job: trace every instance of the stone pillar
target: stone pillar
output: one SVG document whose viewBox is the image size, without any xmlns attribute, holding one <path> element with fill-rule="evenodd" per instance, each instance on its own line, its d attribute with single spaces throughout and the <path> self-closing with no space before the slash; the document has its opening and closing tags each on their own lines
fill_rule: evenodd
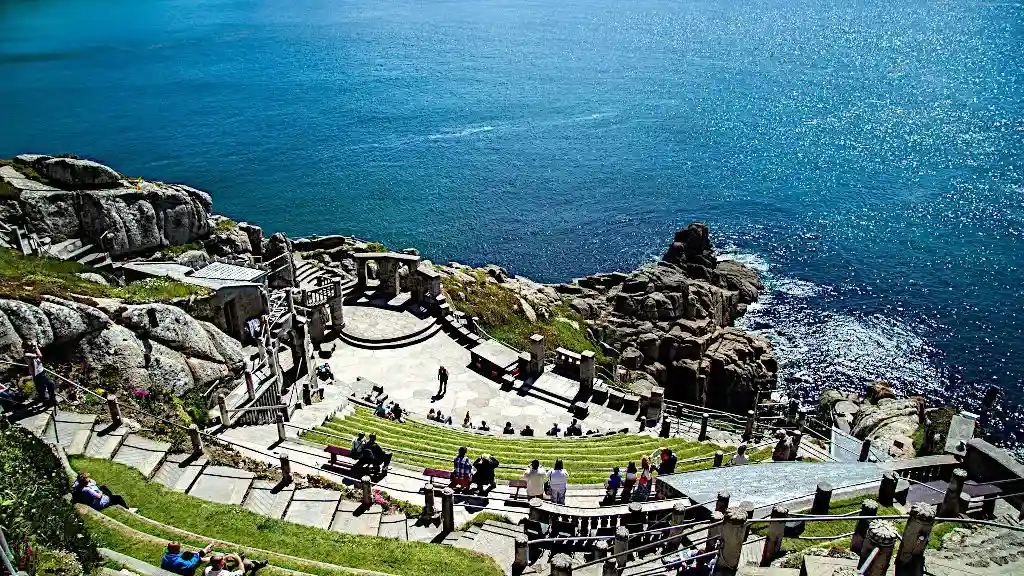
<svg viewBox="0 0 1024 576">
<path fill-rule="evenodd" d="M 811 510 L 811 515 L 828 515 L 830 508 L 830 501 L 832 496 L 833 488 L 828 482 L 820 482 L 817 486 Z"/>
<path fill-rule="evenodd" d="M 344 300 L 343 296 L 342 283 L 341 279 L 334 279 L 333 284 L 335 297 L 329 301 L 329 307 L 331 319 L 331 328 L 336 331 L 339 331 L 345 327 L 344 308 Z"/>
<path fill-rule="evenodd" d="M 304 406 L 309 406 L 313 403 L 312 396 L 312 392 L 310 383 L 307 379 L 307 381 L 303 382 L 302 389 L 302 402 Z"/>
<path fill-rule="evenodd" d="M 791 435 L 792 441 L 792 449 L 789 458 L 791 461 L 795 461 L 797 459 L 801 440 L 802 438 L 802 433 L 798 430 L 794 430 Z"/>
<path fill-rule="evenodd" d="M 861 462 L 866 462 L 868 459 L 872 442 L 870 438 L 865 438 L 862 443 L 858 460 Z"/>
<path fill-rule="evenodd" d="M 629 560 L 629 554 L 625 554 L 628 548 L 630 532 L 626 527 L 621 525 L 616 528 L 613 549 L 613 555 L 615 555 L 615 561 L 619 569 L 624 568 Z"/>
<path fill-rule="evenodd" d="M 652 387 L 650 399 L 648 403 L 646 418 L 650 421 L 656 421 L 661 419 L 663 407 L 664 392 L 664 388 L 660 386 Z"/>
<path fill-rule="evenodd" d="M 115 427 L 121 425 L 123 421 L 117 394 L 112 394 L 107 394 L 106 399 L 109 413 L 112 423 Z"/>
<path fill-rule="evenodd" d="M 434 517 L 435 512 L 434 488 L 432 483 L 427 482 L 424 487 L 424 503 L 423 510 L 420 517 L 425 521 L 429 521 Z"/>
<path fill-rule="evenodd" d="M 525 535 L 522 534 L 515 536 L 514 545 L 513 573 L 521 573 L 524 568 L 529 564 L 529 541 Z"/>
<path fill-rule="evenodd" d="M 192 447 L 192 453 L 195 455 L 201 455 L 204 451 L 203 443 L 198 426 L 193 424 L 188 427 L 188 433 Z"/>
<path fill-rule="evenodd" d="M 967 471 L 961 468 L 957 468 L 952 472 L 939 512 L 940 517 L 953 517 L 961 513 L 959 500 L 961 492 L 963 491 L 964 483 L 967 477 Z"/>
<path fill-rule="evenodd" d="M 368 508 L 373 504 L 372 491 L 372 479 L 368 476 L 363 476 L 361 479 L 361 505 Z"/>
<path fill-rule="evenodd" d="M 572 576 L 572 562 L 570 557 L 562 552 L 554 556 L 551 561 L 551 567 L 550 576 Z"/>
<path fill-rule="evenodd" d="M 701 420 L 700 431 L 698 435 L 698 441 L 706 441 L 708 436 L 707 435 L 709 420 L 709 413 L 702 413 Z"/>
<path fill-rule="evenodd" d="M 608 558 L 610 545 L 608 540 L 598 540 L 594 545 L 594 559 L 601 559 Z M 614 559 L 612 559 L 612 563 L 614 564 Z"/>
<path fill-rule="evenodd" d="M 454 491 L 450 488 L 444 488 L 441 493 L 442 515 L 442 530 L 446 533 L 450 533 L 455 530 L 454 509 Z"/>
<path fill-rule="evenodd" d="M 310 309 L 310 315 L 307 328 L 311 340 L 318 343 L 324 341 L 324 328 L 325 324 L 324 317 L 324 306 L 315 306 Z"/>
<path fill-rule="evenodd" d="M 925 503 L 916 503 L 911 506 L 908 518 L 898 549 L 895 559 L 897 569 L 920 565 L 924 559 L 924 553 L 930 539 L 931 534 L 935 519 L 935 507 Z"/>
<path fill-rule="evenodd" d="M 255 400 L 255 386 L 252 371 L 247 367 L 245 367 L 243 375 L 244 379 L 248 398 L 251 401 Z"/>
<path fill-rule="evenodd" d="M 681 526 L 685 523 L 688 507 L 685 502 L 678 502 L 674 504 L 671 515 L 671 523 L 672 527 L 669 531 L 668 536 L 669 540 L 666 542 L 664 552 L 668 552 L 679 548 L 680 544 L 682 530 Z"/>
<path fill-rule="evenodd" d="M 620 571 L 615 560 L 616 559 L 609 558 L 605 560 L 602 566 L 602 576 L 620 576 Z"/>
<path fill-rule="evenodd" d="M 716 505 L 714 510 L 717 512 L 725 513 L 729 506 L 731 495 L 727 490 L 723 490 L 718 492 Z"/>
<path fill-rule="evenodd" d="M 742 549 L 746 531 L 747 511 L 734 507 L 727 510 L 724 516 L 724 523 L 722 527 L 722 541 L 714 573 L 735 574 L 739 567 Z"/>
<path fill-rule="evenodd" d="M 889 507 L 893 506 L 896 491 L 899 479 L 898 475 L 893 471 L 887 471 L 883 473 L 879 488 L 878 499 L 878 503 L 884 507 Z"/>
<path fill-rule="evenodd" d="M 290 483 L 291 479 L 291 468 L 290 459 L 287 453 L 282 451 L 278 455 L 283 481 L 286 484 Z"/>
<path fill-rule="evenodd" d="M 305 355 L 305 351 L 306 327 L 303 322 L 299 322 L 295 317 L 293 317 L 291 330 L 292 334 L 292 343 L 291 352 L 294 370 L 296 375 L 301 373 Z"/>
<path fill-rule="evenodd" d="M 785 522 L 774 522 L 769 524 L 766 538 L 760 563 L 760 567 L 768 567 L 777 554 L 781 551 L 785 528 Z M 775 505 L 771 512 L 770 517 L 774 519 L 780 519 L 787 518 L 789 513 L 787 507 L 780 505 Z"/>
<path fill-rule="evenodd" d="M 708 528 L 707 534 L 709 545 L 712 540 L 710 539 L 721 538 L 722 526 L 724 522 L 724 513 L 716 510 L 712 514 L 710 520 L 709 519 L 710 524 Z"/>
<path fill-rule="evenodd" d="M 717 468 L 723 466 L 724 456 L 724 452 L 720 450 L 715 452 L 714 456 L 713 467 Z"/>
<path fill-rule="evenodd" d="M 579 378 L 581 389 L 589 391 L 592 387 L 596 372 L 596 365 L 595 352 L 588 350 L 583 350 L 581 354 Z"/>
<path fill-rule="evenodd" d="M 219 394 L 217 399 L 219 412 L 221 420 L 221 425 L 226 428 L 230 426 L 230 419 L 228 410 L 226 404 L 225 396 L 223 394 Z"/>
<path fill-rule="evenodd" d="M 744 441 L 749 442 L 752 440 L 754 431 L 755 423 L 755 412 L 752 410 L 747 410 L 747 419 L 744 431 L 743 438 Z"/>
<path fill-rule="evenodd" d="M 858 521 L 854 533 L 851 538 L 851 551 L 858 553 L 861 551 L 865 537 L 867 532 L 870 519 L 863 519 Z M 868 499 L 863 501 L 858 516 L 876 516 L 878 511 L 879 505 L 876 501 Z"/>
<path fill-rule="evenodd" d="M 531 342 L 530 355 L 530 374 L 534 376 L 540 376 L 544 370 L 545 344 L 543 335 L 539 334 L 533 334 L 530 338 Z"/>
<path fill-rule="evenodd" d="M 663 438 L 667 438 L 671 437 L 671 432 L 672 422 L 667 418 L 662 421 L 659 436 Z"/>
<path fill-rule="evenodd" d="M 284 442 L 286 439 L 286 432 L 284 423 L 284 419 L 280 413 L 275 417 L 278 437 L 279 442 Z"/>
<path fill-rule="evenodd" d="M 794 398 L 789 401 L 787 414 L 786 421 L 789 426 L 795 426 L 797 419 L 798 412 L 800 407 L 800 401 Z"/>
<path fill-rule="evenodd" d="M 887 572 L 891 563 L 894 544 L 898 537 L 898 533 L 890 522 L 882 520 L 872 520 L 869 524 L 868 530 L 860 554 L 860 566 L 864 569 L 861 573 L 865 576 L 884 576 Z M 870 565 L 864 566 L 865 562 L 877 547 L 878 552 Z"/>
</svg>

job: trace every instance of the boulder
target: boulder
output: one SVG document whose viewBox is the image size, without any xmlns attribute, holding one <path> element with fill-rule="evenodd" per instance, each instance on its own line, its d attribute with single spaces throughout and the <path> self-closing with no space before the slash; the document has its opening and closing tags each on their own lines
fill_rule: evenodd
<svg viewBox="0 0 1024 576">
<path fill-rule="evenodd" d="M 36 172 L 56 185 L 70 189 L 91 189 L 109 187 L 119 184 L 122 177 L 114 170 L 102 164 L 89 160 L 59 157 L 46 159 L 41 157 L 31 164 Z"/>
<path fill-rule="evenodd" d="M 190 250 L 178 255 L 175 259 L 175 263 L 195 269 L 201 268 L 207 265 L 210 261 L 210 257 L 205 251 L 199 250 Z"/>
<path fill-rule="evenodd" d="M 111 254 L 119 255 L 171 245 L 182 245 L 195 241 L 209 232 L 209 196 L 205 193 L 185 186 L 173 185 L 160 185 L 147 183 L 142 189 L 128 188 L 79 192 L 79 217 L 83 235 L 97 243 L 103 238 L 103 244 Z"/>
<path fill-rule="evenodd" d="M 72 346 L 72 359 L 83 365 L 89 373 L 114 372 L 120 386 L 128 389 L 141 388 L 148 389 L 151 381 L 146 365 L 146 352 L 142 343 L 131 330 L 117 324 L 112 324 L 101 331 L 88 334 Z"/>
<path fill-rule="evenodd" d="M 49 236 L 53 242 L 59 242 L 81 236 L 82 232 L 75 193 L 63 191 L 23 191 L 20 196 L 20 201 L 26 225 L 29 230 L 41 236 Z"/>
<path fill-rule="evenodd" d="M 52 328 L 46 315 L 37 307 L 21 301 L 0 299 L 0 312 L 4 313 L 18 335 L 23 342 L 33 341 L 43 348 L 53 343 L 54 337 Z"/>
<path fill-rule="evenodd" d="M 674 240 L 661 260 L 665 262 L 679 265 L 694 264 L 700 267 L 715 268 L 716 260 L 713 254 L 708 227 L 704 224 L 694 223 L 676 232 Z"/>
<path fill-rule="evenodd" d="M 204 389 L 219 380 L 231 377 L 232 375 L 224 364 L 209 361 L 197 358 L 187 358 L 186 362 L 193 376 L 196 385 Z"/>
<path fill-rule="evenodd" d="M 268 275 L 268 283 L 273 288 L 291 287 L 293 284 L 293 267 L 285 266 L 287 258 L 292 256 L 280 257 L 284 254 L 291 252 L 291 243 L 283 233 L 275 233 L 267 242 L 265 248 L 264 262 L 269 262 L 273 260 L 272 266 L 276 271 Z"/>
<path fill-rule="evenodd" d="M 876 437 L 879 430 L 885 427 L 891 428 L 889 432 L 894 432 L 895 429 L 916 431 L 918 423 L 918 409 L 917 402 L 912 399 L 899 400 L 892 398 L 885 398 L 872 405 L 863 405 L 854 418 L 852 431 L 853 435 L 859 438 Z M 912 436 L 912 433 L 903 435 Z"/>
<path fill-rule="evenodd" d="M 707 387 L 707 405 L 716 409 L 741 413 L 753 406 L 758 389 L 767 389 L 774 385 L 778 365 L 770 351 L 770 344 L 761 337 L 735 328 L 725 328 L 715 334 L 701 360 L 701 364 L 706 367 Z"/>
<path fill-rule="evenodd" d="M 599 312 L 599 310 L 595 303 L 591 300 L 582 298 L 573 298 L 570 303 L 570 307 L 585 319 L 589 319 L 595 317 Z"/>
<path fill-rule="evenodd" d="M 104 285 L 109 285 L 109 282 L 101 275 L 97 273 L 91 272 L 85 272 L 81 273 L 78 273 L 75 275 L 84 280 Z"/>
<path fill-rule="evenodd" d="M 53 344 L 64 344 L 78 340 L 88 334 L 102 330 L 111 324 L 110 318 L 99 310 L 87 305 L 50 296 L 44 296 L 39 308 L 46 316 L 52 329 L 53 339 Z"/>
<path fill-rule="evenodd" d="M 212 234 L 204 243 L 207 252 L 215 256 L 230 256 L 248 254 L 252 254 L 252 246 L 248 235 L 236 225 L 229 229 Z"/>
<path fill-rule="evenodd" d="M 23 354 L 23 343 L 20 336 L 5 314 L 0 313 L 0 358 L 5 358 L 19 361 Z"/>
<path fill-rule="evenodd" d="M 223 332 L 216 326 L 212 323 L 200 320 L 198 322 L 206 332 L 214 346 L 227 366 L 231 369 L 239 371 L 243 368 L 245 357 L 241 343 Z"/>
<path fill-rule="evenodd" d="M 720 285 L 738 294 L 740 302 L 747 304 L 755 302 L 764 288 L 757 275 L 756 271 L 738 262 L 727 260 L 718 263 L 715 269 Z"/>
<path fill-rule="evenodd" d="M 619 362 L 628 369 L 637 370 L 643 365 L 644 357 L 640 350 L 635 347 L 631 346 L 624 350 L 619 357 Z"/>
<path fill-rule="evenodd" d="M 193 388 L 196 382 L 186 356 L 161 344 L 153 339 L 144 343 L 149 352 L 147 358 L 148 362 L 146 366 L 151 384 L 170 391 L 178 395 L 182 394 Z"/>
<path fill-rule="evenodd" d="M 262 228 L 256 225 L 245 222 L 240 222 L 237 227 L 247 235 L 251 249 L 251 253 L 257 256 L 261 256 L 263 251 L 263 244 L 264 236 Z"/>
<path fill-rule="evenodd" d="M 226 362 L 208 332 L 200 322 L 179 308 L 165 304 L 154 303 L 141 305 L 127 306 L 120 316 L 120 323 L 145 336 L 151 340 L 155 340 L 190 357 L 199 358 L 218 363 Z"/>
</svg>

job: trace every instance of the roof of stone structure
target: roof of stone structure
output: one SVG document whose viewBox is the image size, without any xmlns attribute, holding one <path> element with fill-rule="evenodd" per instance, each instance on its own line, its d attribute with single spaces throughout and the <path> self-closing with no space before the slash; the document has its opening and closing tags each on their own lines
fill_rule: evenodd
<svg viewBox="0 0 1024 576">
<path fill-rule="evenodd" d="M 411 261 L 418 261 L 422 258 L 417 255 L 392 252 L 365 252 L 363 253 L 353 253 L 352 256 L 354 259 L 361 260 L 392 259 Z"/>
</svg>

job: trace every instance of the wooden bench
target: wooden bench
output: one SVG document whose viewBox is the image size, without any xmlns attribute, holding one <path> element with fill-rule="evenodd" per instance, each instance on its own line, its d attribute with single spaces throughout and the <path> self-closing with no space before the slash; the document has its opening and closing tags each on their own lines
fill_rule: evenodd
<svg viewBox="0 0 1024 576">
<path fill-rule="evenodd" d="M 337 446 L 329 445 L 324 448 L 324 451 L 330 454 L 330 464 L 335 466 L 338 464 L 337 459 L 338 456 L 354 459 L 351 449 Z"/>
<path fill-rule="evenodd" d="M 431 480 L 432 485 L 435 478 L 441 478 L 447 480 L 451 480 L 451 471 L 431 468 L 427 468 L 423 470 L 423 475 L 429 477 Z"/>
<path fill-rule="evenodd" d="M 507 484 L 509 488 L 515 488 L 516 492 L 513 498 L 518 499 L 520 494 L 520 490 L 527 487 L 527 481 L 523 479 L 518 479 L 516 480 L 509 480 Z"/>
</svg>

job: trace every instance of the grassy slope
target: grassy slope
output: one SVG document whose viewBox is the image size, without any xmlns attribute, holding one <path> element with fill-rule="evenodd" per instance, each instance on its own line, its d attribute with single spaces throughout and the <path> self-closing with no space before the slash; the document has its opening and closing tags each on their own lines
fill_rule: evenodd
<svg viewBox="0 0 1024 576">
<path fill-rule="evenodd" d="M 147 481 L 135 469 L 103 460 L 78 458 L 71 461 L 74 468 L 87 471 L 101 484 L 124 496 L 129 505 L 138 506 L 140 514 L 164 524 L 205 536 L 343 566 L 414 576 L 433 576 L 439 573 L 473 575 L 498 575 L 500 571 L 491 559 L 465 550 L 422 543 L 374 537 L 356 536 L 307 527 L 258 515 L 236 506 L 211 503 L 167 490 L 161 486 Z"/>
<path fill-rule="evenodd" d="M 634 435 L 617 435 L 608 437 L 575 439 L 527 439 L 520 437 L 483 436 L 411 421 L 402 424 L 373 416 L 370 410 L 358 407 L 354 415 L 328 422 L 318 430 L 350 438 L 360 431 L 375 432 L 382 446 L 434 455 L 444 460 L 396 453 L 393 459 L 414 467 L 445 468 L 461 446 L 467 446 L 472 457 L 484 453 L 492 454 L 504 465 L 525 468 L 535 457 L 549 468 L 557 458 L 564 460 L 572 483 L 593 484 L 602 483 L 614 466 L 622 468 L 631 460 L 639 464 L 640 459 L 662 446 L 672 447 L 679 459 L 712 456 L 719 447 L 712 444 L 688 442 L 678 438 L 668 439 Z M 324 444 L 345 444 L 342 440 L 321 434 L 312 433 L 302 436 L 308 440 Z M 676 471 L 681 472 L 711 467 L 711 461 L 690 464 L 680 463 Z M 520 470 L 498 470 L 498 479 L 511 479 L 521 477 Z M 750 454 L 755 461 L 771 456 L 767 448 Z"/>
<path fill-rule="evenodd" d="M 453 307 L 471 317 L 477 317 L 485 331 L 497 340 L 519 350 L 528 350 L 530 345 L 529 337 L 536 333 L 544 335 L 549 355 L 553 355 L 556 348 L 560 347 L 577 352 L 588 350 L 594 351 L 598 362 L 604 364 L 607 360 L 600 349 L 587 339 L 585 324 L 582 317 L 565 305 L 558 306 L 552 311 L 554 318 L 548 319 L 539 318 L 534 322 L 529 321 L 521 309 L 518 295 L 511 290 L 488 280 L 490 276 L 477 269 L 475 282 L 461 281 L 453 277 L 444 278 L 443 283 Z"/>
<path fill-rule="evenodd" d="M 72 261 L 21 255 L 12 250 L 0 248 L 0 298 L 7 298 L 38 302 L 41 295 L 49 295 L 68 299 L 72 294 L 93 297 L 120 298 L 132 303 L 148 303 L 208 294 L 204 288 L 166 279 L 152 279 L 131 283 L 125 286 L 109 286 L 85 280 L 75 274 L 94 271 L 89 267 Z"/>
</svg>

